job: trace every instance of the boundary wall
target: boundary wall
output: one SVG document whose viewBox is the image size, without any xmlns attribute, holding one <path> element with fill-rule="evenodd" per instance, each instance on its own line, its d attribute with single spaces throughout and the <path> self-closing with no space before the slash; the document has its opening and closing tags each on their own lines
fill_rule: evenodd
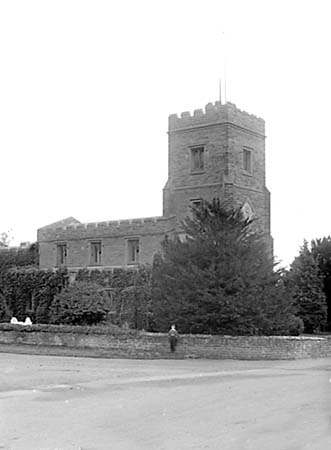
<svg viewBox="0 0 331 450">
<path fill-rule="evenodd" d="M 10 352 L 10 345 L 24 345 L 28 354 L 30 348 L 32 353 L 38 348 L 40 353 L 44 353 L 43 349 L 51 348 L 58 349 L 89 350 L 89 355 L 110 358 L 150 359 L 163 359 L 167 358 L 182 359 L 226 359 L 249 360 L 284 360 L 331 357 L 331 337 L 314 337 L 302 336 L 298 337 L 276 336 L 232 336 L 210 335 L 181 335 L 178 346 L 175 353 L 170 353 L 167 334 L 161 333 L 134 332 L 114 334 L 93 333 L 84 331 L 66 332 L 57 331 L 55 326 L 51 331 L 34 330 L 33 327 L 25 327 L 17 325 L 14 329 L 0 329 L 0 344 L 7 344 Z"/>
</svg>

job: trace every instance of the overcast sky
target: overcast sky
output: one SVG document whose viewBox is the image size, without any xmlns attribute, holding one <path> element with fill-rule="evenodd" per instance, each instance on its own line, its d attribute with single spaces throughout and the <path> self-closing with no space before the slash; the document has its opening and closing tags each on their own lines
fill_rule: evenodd
<svg viewBox="0 0 331 450">
<path fill-rule="evenodd" d="M 42 0 L 1 0 L 0 5 L 0 136 L 1 162 L 0 183 L 1 195 L 0 232 L 11 230 L 13 245 L 23 241 L 35 241 L 37 228 L 70 216 L 84 222 L 162 215 L 162 189 L 167 179 L 167 120 L 169 114 L 200 108 L 218 99 L 220 78 L 226 54 L 227 99 L 239 107 L 266 120 L 267 186 L 271 192 L 272 226 L 276 258 L 288 265 L 297 254 L 304 238 L 309 240 L 331 234 L 330 175 L 330 122 L 331 79 L 330 56 L 331 28 L 327 1 L 258 1 L 130 0 L 126 1 Z"/>
</svg>

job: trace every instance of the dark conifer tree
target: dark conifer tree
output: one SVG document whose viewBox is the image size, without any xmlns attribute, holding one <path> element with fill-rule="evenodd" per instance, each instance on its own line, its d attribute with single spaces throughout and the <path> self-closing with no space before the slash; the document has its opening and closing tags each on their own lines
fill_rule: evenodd
<svg viewBox="0 0 331 450">
<path fill-rule="evenodd" d="M 330 236 L 319 239 L 312 240 L 311 245 L 311 251 L 314 258 L 318 261 L 318 265 L 322 276 L 323 276 L 323 290 L 325 294 L 326 298 L 327 308 L 327 329 L 331 332 L 331 237 Z"/>
<path fill-rule="evenodd" d="M 278 334 L 289 333 L 293 327 L 298 331 L 300 324 L 293 315 L 293 306 L 280 272 L 275 270 L 273 261 L 267 250 L 264 237 L 255 230 L 253 222 L 244 219 L 240 211 L 232 210 L 215 198 L 211 203 L 205 202 L 192 210 L 192 216 L 186 219 L 183 225 L 184 238 L 166 239 L 163 244 L 163 252 L 155 258 L 153 270 L 154 288 L 154 318 L 158 329 L 166 329 L 170 323 L 176 323 L 181 332 L 204 333 L 255 334 Z"/>
<path fill-rule="evenodd" d="M 305 241 L 298 256 L 291 265 L 291 269 L 288 276 L 291 281 L 293 288 L 293 294 L 298 316 L 303 320 L 305 333 L 311 333 L 322 330 L 326 327 L 327 311 L 326 297 L 323 288 L 323 276 L 319 267 L 318 257 L 314 257 L 308 246 L 308 243 Z"/>
</svg>

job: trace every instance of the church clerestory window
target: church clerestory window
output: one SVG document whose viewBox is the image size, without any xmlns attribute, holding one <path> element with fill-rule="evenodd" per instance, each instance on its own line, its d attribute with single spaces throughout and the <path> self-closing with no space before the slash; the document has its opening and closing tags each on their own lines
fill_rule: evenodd
<svg viewBox="0 0 331 450">
<path fill-rule="evenodd" d="M 61 244 L 57 244 L 56 252 L 57 250 L 56 257 L 56 264 L 58 267 L 67 265 L 67 244 L 65 243 L 59 243 Z"/>
<path fill-rule="evenodd" d="M 140 246 L 139 239 L 128 239 L 127 244 L 127 263 L 130 264 L 138 264 L 139 262 L 139 254 Z"/>
<path fill-rule="evenodd" d="M 94 241 L 90 243 L 90 264 L 93 265 L 97 265 L 101 264 L 102 250 L 102 248 L 101 241 Z"/>
</svg>

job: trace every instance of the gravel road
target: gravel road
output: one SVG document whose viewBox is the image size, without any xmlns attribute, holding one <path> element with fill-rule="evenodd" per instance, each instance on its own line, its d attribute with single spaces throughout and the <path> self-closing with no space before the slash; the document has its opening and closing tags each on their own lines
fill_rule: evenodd
<svg viewBox="0 0 331 450">
<path fill-rule="evenodd" d="M 0 449 L 15 450 L 190 450 L 198 449 L 231 450 L 323 450 L 331 448 L 331 359 L 302 360 L 296 361 L 162 360 L 151 361 L 31 355 L 0 353 Z"/>
</svg>

